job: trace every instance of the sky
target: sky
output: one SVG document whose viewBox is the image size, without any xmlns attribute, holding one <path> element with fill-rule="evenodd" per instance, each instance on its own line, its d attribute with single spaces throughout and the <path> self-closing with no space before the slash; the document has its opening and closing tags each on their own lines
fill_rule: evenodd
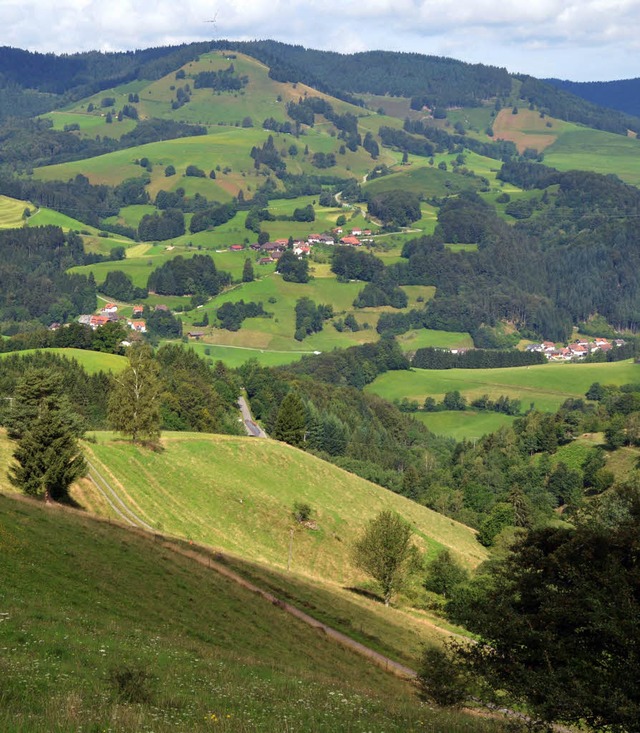
<svg viewBox="0 0 640 733">
<path fill-rule="evenodd" d="M 69 53 L 96 49 L 106 51 L 135 49 L 212 39 L 252 40 L 268 38 L 320 49 L 347 53 L 375 49 L 416 52 L 505 67 L 512 73 L 527 73 L 540 78 L 553 77 L 578 81 L 618 79 L 640 77 L 640 0 L 391 0 L 129 0 L 0 0 L 1 44 L 41 52 Z"/>
</svg>

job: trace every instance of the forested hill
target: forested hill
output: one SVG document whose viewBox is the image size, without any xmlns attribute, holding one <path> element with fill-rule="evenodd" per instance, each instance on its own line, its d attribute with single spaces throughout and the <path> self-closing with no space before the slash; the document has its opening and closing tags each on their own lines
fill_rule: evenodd
<svg viewBox="0 0 640 733">
<path fill-rule="evenodd" d="M 277 81 L 303 82 L 317 89 L 349 101 L 362 104 L 357 95 L 370 94 L 408 97 L 415 109 L 478 106 L 490 99 L 508 100 L 512 97 L 525 99 L 552 116 L 624 135 L 629 130 L 640 131 L 640 119 L 621 112 L 599 107 L 600 103 L 623 109 L 606 97 L 602 102 L 585 94 L 581 88 L 568 88 L 565 82 L 550 83 L 526 76 L 514 77 L 506 69 L 480 64 L 471 64 L 448 58 L 412 53 L 373 51 L 350 54 L 316 50 L 269 40 L 247 42 L 219 40 L 133 51 L 104 53 L 96 51 L 66 55 L 41 54 L 8 47 L 0 47 L 0 121 L 9 116 L 27 116 L 39 114 L 111 87 L 137 79 L 155 80 L 210 50 L 231 49 L 255 57 L 270 68 L 270 76 Z M 633 112 L 640 113 L 639 104 Z"/>
<path fill-rule="evenodd" d="M 96 51 L 66 55 L 44 54 L 5 46 L 0 48 L 0 121 L 10 116 L 29 116 L 41 113 L 116 85 L 137 79 L 155 80 L 159 78 L 208 50 L 212 45 L 207 42 L 154 48 L 134 51 L 105 53 Z"/>
<path fill-rule="evenodd" d="M 598 105 L 620 111 L 630 115 L 640 116 L 640 78 L 602 82 L 578 82 L 556 79 L 549 79 L 545 81 L 571 94 L 582 98 Z"/>
<path fill-rule="evenodd" d="M 478 106 L 490 98 L 506 99 L 519 87 L 517 95 L 557 118 L 620 134 L 626 134 L 628 130 L 640 131 L 640 119 L 601 107 L 544 81 L 528 76 L 512 76 L 506 69 L 480 64 L 471 64 L 448 58 L 412 53 L 373 51 L 349 54 L 315 50 L 268 40 L 247 42 L 219 41 L 218 48 L 229 47 L 255 57 L 270 67 L 270 76 L 278 81 L 302 82 L 338 97 L 354 101 L 351 96 L 364 93 L 410 97 L 413 108 L 420 109 L 425 105 L 433 109 L 460 106 Z"/>
</svg>

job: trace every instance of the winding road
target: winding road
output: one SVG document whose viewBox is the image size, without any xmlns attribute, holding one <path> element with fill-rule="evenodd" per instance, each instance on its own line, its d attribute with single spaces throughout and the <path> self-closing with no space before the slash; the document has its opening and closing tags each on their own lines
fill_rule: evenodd
<svg viewBox="0 0 640 733">
<path fill-rule="evenodd" d="M 238 405 L 240 409 L 244 426 L 247 433 L 250 437 L 267 438 L 268 436 L 264 431 L 254 420 L 249 407 L 244 396 L 240 396 L 238 400 Z"/>
</svg>

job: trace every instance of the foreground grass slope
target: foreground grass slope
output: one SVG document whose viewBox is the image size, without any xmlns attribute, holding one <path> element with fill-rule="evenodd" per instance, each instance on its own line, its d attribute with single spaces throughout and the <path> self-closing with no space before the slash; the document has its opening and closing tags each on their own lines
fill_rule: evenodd
<svg viewBox="0 0 640 733">
<path fill-rule="evenodd" d="M 6 733 L 80 731 L 286 731 L 292 730 L 341 731 L 371 730 L 498 731 L 498 724 L 430 710 L 418 702 L 409 684 L 395 679 L 287 615 L 282 610 L 198 564 L 137 533 L 68 510 L 44 506 L 0 495 L 0 546 L 3 558 L 0 585 L 3 651 L 0 664 L 0 729 Z"/>
<path fill-rule="evenodd" d="M 147 523 L 163 531 L 197 541 L 281 568 L 287 566 L 291 530 L 294 530 L 292 568 L 311 576 L 329 578 L 338 583 L 353 583 L 361 577 L 350 564 L 348 549 L 368 520 L 384 509 L 394 509 L 412 524 L 418 544 L 431 556 L 443 547 L 451 548 L 467 566 L 474 566 L 487 555 L 469 528 L 299 450 L 277 441 L 216 435 L 165 433 L 162 452 L 151 452 L 99 432 L 96 443 L 86 444 L 86 454 L 99 471 L 130 503 Z M 316 529 L 307 529 L 294 521 L 292 514 L 296 501 L 311 505 Z"/>
</svg>

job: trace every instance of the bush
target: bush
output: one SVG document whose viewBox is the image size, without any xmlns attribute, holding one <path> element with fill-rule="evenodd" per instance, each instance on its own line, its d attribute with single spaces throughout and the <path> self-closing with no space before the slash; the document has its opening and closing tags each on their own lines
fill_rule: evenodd
<svg viewBox="0 0 640 733">
<path fill-rule="evenodd" d="M 467 696 L 465 676 L 460 668 L 446 651 L 428 646 L 423 653 L 417 676 L 420 696 L 427 701 L 445 707 L 460 707 L 465 701 Z"/>
<path fill-rule="evenodd" d="M 309 521 L 313 510 L 309 504 L 304 502 L 295 502 L 293 510 L 293 517 L 297 522 L 302 523 Z"/>
<path fill-rule="evenodd" d="M 112 669 L 109 674 L 109 680 L 118 698 L 124 702 L 135 704 L 138 703 L 148 703 L 151 698 L 151 693 L 148 686 L 152 676 L 143 669 L 135 667 L 123 666 L 125 667 Z"/>
</svg>

